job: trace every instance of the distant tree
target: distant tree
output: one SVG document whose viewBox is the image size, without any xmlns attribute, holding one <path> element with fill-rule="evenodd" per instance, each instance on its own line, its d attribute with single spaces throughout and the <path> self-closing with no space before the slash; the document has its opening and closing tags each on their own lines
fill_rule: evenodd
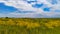
<svg viewBox="0 0 60 34">
<path fill-rule="evenodd" d="M 3 21 L 8 21 L 8 17 L 4 17 L 0 19 Z"/>
<path fill-rule="evenodd" d="M 7 19 L 9 17 L 4 17 Z"/>
</svg>

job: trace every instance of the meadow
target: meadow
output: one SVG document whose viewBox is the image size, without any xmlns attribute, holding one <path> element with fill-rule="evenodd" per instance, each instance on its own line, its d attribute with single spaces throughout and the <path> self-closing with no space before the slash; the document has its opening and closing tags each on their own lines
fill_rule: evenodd
<svg viewBox="0 0 60 34">
<path fill-rule="evenodd" d="M 60 34 L 60 18 L 11 18 L 5 17 L 7 18 L 0 18 L 0 34 Z"/>
</svg>

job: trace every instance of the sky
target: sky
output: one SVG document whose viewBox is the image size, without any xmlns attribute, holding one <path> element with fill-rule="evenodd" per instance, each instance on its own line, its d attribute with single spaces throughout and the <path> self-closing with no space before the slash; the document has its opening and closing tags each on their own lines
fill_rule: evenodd
<svg viewBox="0 0 60 34">
<path fill-rule="evenodd" d="M 29 18 L 57 18 L 55 17 L 59 18 L 60 16 L 60 0 L 0 0 L 0 17 L 15 17 L 26 18 L 24 17 Z"/>
</svg>

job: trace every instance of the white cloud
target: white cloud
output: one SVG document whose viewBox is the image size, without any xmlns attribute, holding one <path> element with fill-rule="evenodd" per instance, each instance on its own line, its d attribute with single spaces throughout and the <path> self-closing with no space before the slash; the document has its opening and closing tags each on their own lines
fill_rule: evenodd
<svg viewBox="0 0 60 34">
<path fill-rule="evenodd" d="M 2 2 L 6 4 L 4 5 L 12 6 L 18 9 L 18 10 L 22 9 L 24 11 L 30 11 L 28 10 L 33 11 L 34 11 L 33 15 L 32 13 L 28 14 L 24 14 L 16 13 L 12 13 L 9 15 L 13 14 L 11 15 L 17 15 L 24 16 L 33 17 L 34 15 L 39 14 L 49 16 L 58 15 L 58 13 L 54 12 L 54 10 L 59 9 L 60 10 L 59 6 L 60 8 L 60 5 L 59 4 L 55 5 L 53 5 L 47 1 L 45 0 L 37 0 L 38 2 L 36 3 L 43 3 L 47 6 L 43 6 L 42 8 L 33 8 L 30 3 L 29 5 L 26 1 L 20 0 L 6 0 L 8 1 L 4 0 L 0 0 L 0 4 Z M 45 7 L 51 7 L 51 11 L 50 12 L 46 12 L 41 9 Z M 59 13 L 59 15 L 60 15 L 60 14 Z M 35 17 L 36 17 L 37 16 L 35 16 Z"/>
</svg>

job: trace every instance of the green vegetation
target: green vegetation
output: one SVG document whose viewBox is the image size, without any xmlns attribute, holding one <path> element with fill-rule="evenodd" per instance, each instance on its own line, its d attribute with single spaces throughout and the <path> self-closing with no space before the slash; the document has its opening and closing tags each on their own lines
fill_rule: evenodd
<svg viewBox="0 0 60 34">
<path fill-rule="evenodd" d="M 60 18 L 11 18 L 5 17 L 7 18 L 0 18 L 0 34 L 60 34 Z"/>
</svg>

